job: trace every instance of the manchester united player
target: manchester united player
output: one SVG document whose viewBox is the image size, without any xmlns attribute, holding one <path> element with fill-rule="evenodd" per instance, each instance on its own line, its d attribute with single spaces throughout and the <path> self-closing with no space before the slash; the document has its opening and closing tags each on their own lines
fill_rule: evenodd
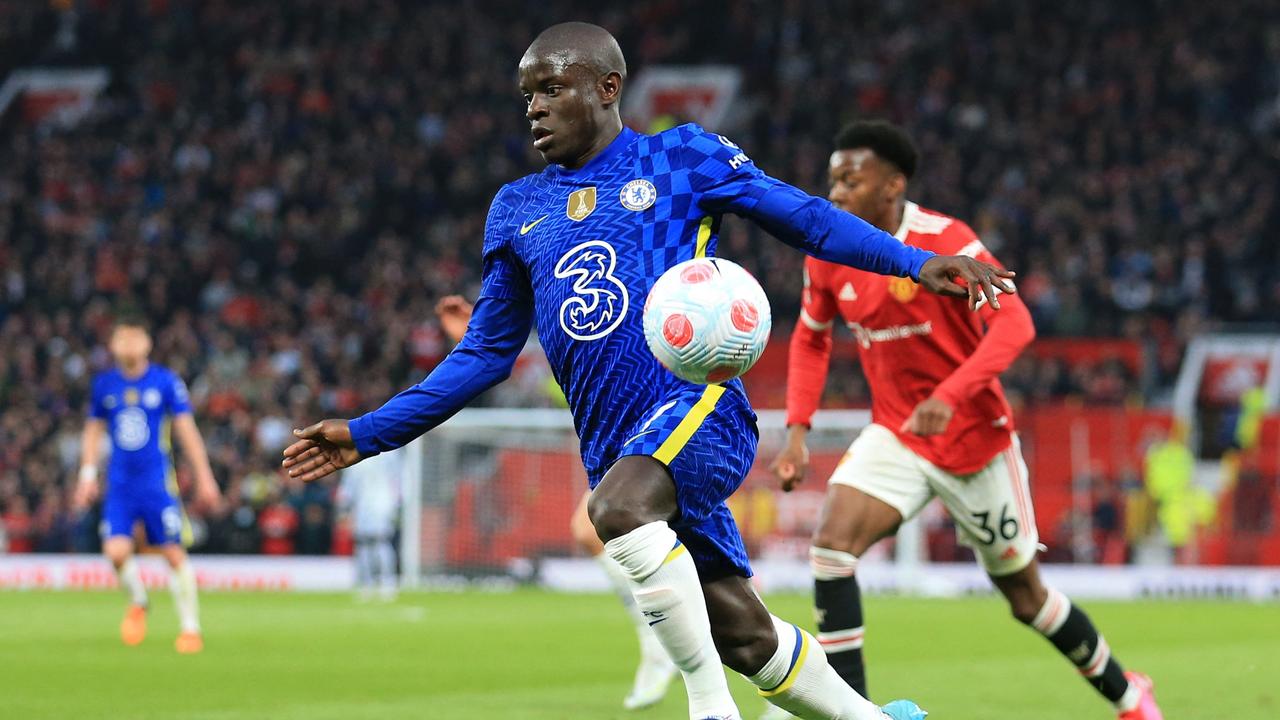
<svg viewBox="0 0 1280 720">
<path fill-rule="evenodd" d="M 912 281 L 881 276 L 808 258 L 805 265 L 803 308 L 791 340 L 787 402 L 789 442 L 771 466 L 787 491 L 803 480 L 807 464 L 806 434 L 820 399 L 829 366 L 832 327 L 838 316 L 853 330 L 872 397 L 872 423 L 859 435 L 830 479 L 823 515 L 811 549 L 820 640 L 833 667 L 865 697 L 862 608 L 855 572 L 859 556 L 923 508 L 935 495 L 941 498 L 955 522 L 962 542 L 974 549 L 991 580 L 1008 601 L 1014 617 L 1044 635 L 1117 710 L 1122 720 L 1161 720 L 1147 676 L 1124 671 L 1086 614 L 1063 595 L 1042 583 L 1036 559 L 1038 536 L 1013 417 L 997 377 L 1035 337 L 1029 311 L 1016 295 L 1001 296 L 974 314 L 964 302 L 921 292 Z M 840 132 L 830 162 L 830 201 L 911 244 L 943 255 L 963 254 L 997 263 L 966 223 L 906 201 L 905 191 L 917 164 L 917 151 L 904 131 L 885 122 L 857 122 Z"/>
</svg>

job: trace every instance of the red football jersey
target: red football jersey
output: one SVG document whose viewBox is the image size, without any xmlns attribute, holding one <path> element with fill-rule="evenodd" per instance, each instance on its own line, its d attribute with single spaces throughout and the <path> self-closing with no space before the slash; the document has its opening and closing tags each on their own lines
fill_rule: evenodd
<svg viewBox="0 0 1280 720">
<path fill-rule="evenodd" d="M 999 312 L 985 305 L 976 313 L 969 310 L 967 300 L 930 294 L 909 278 L 888 277 L 810 258 L 806 260 L 802 313 L 792 338 L 788 378 L 788 424 L 808 424 L 818 406 L 829 365 L 832 326 L 838 315 L 854 333 L 872 396 L 872 420 L 896 433 L 905 445 L 937 466 L 956 474 L 974 473 L 1010 445 L 1014 422 L 998 376 L 1035 336 L 1030 313 L 1017 295 L 1001 295 Z M 994 264 L 999 264 L 965 222 L 907 203 L 897 237 L 905 243 L 944 255 L 967 255 Z M 925 437 L 899 431 L 916 405 L 933 395 L 950 405 L 955 412 L 944 434 Z"/>
</svg>

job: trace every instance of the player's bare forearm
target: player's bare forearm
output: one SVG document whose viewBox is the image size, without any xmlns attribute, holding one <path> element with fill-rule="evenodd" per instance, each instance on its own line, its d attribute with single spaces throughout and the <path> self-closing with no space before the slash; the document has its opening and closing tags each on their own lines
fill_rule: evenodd
<svg viewBox="0 0 1280 720">
<path fill-rule="evenodd" d="M 327 419 L 301 429 L 295 429 L 294 434 L 298 439 L 283 451 L 284 458 L 282 465 L 290 477 L 305 482 L 315 481 L 358 462 L 363 458 L 356 448 L 348 421 L 344 419 Z"/>
<path fill-rule="evenodd" d="M 194 470 L 196 481 L 196 499 L 198 504 L 215 511 L 220 504 L 221 495 L 210 464 L 205 444 L 192 415 L 187 412 L 174 417 L 174 428 L 183 452 Z"/>
<path fill-rule="evenodd" d="M 96 467 L 100 455 L 102 439 L 105 427 L 104 421 L 96 418 L 91 418 L 86 421 L 82 434 L 82 441 L 80 467 Z"/>
<path fill-rule="evenodd" d="M 793 424 L 788 426 L 787 431 L 787 444 L 800 445 L 806 442 L 809 431 L 809 426 L 802 424 Z"/>
<path fill-rule="evenodd" d="M 76 487 L 73 497 L 73 505 L 78 509 L 84 509 L 96 499 L 100 487 L 98 479 L 99 471 L 97 462 L 100 456 L 101 443 L 105 428 L 105 422 L 97 418 L 90 418 L 86 422 L 82 435 L 81 457 Z"/>
<path fill-rule="evenodd" d="M 174 419 L 174 429 L 178 437 L 179 443 L 184 454 L 192 466 L 198 483 L 216 486 L 206 448 L 198 428 L 191 414 L 181 414 Z"/>
<path fill-rule="evenodd" d="M 807 472 L 809 460 L 809 453 L 806 442 L 808 427 L 802 424 L 793 424 L 788 427 L 787 438 L 783 448 L 770 465 L 771 470 L 779 480 L 779 485 L 784 492 L 789 492 L 802 482 Z"/>
</svg>

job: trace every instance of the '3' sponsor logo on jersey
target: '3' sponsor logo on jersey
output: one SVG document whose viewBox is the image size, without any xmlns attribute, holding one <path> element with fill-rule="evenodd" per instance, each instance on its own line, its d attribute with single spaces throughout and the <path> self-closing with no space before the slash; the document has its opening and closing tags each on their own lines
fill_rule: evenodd
<svg viewBox="0 0 1280 720">
<path fill-rule="evenodd" d="M 615 249 L 605 241 L 589 241 L 573 247 L 561 257 L 554 270 L 555 278 L 572 280 L 572 295 L 561 304 L 559 316 L 560 324 L 567 334 L 577 340 L 587 341 L 602 338 L 615 330 L 621 323 L 630 304 L 626 286 L 614 274 L 617 259 Z"/>
</svg>

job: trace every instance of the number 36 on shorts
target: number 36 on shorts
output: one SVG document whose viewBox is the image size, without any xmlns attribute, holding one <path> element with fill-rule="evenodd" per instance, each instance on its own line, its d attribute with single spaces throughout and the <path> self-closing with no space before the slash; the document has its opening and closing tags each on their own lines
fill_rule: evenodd
<svg viewBox="0 0 1280 720">
<path fill-rule="evenodd" d="M 960 542 L 972 548 L 986 571 L 995 576 L 1007 575 L 1025 568 L 1034 557 L 1038 547 L 1038 538 L 1027 480 L 1027 470 L 1017 437 L 1013 437 L 1011 446 L 994 457 L 984 468 L 970 475 L 954 475 L 936 466 L 901 443 L 893 432 L 881 425 L 871 424 L 861 432 L 832 476 L 830 482 L 851 486 L 894 507 L 906 518 L 912 518 L 935 497 L 939 497 L 956 523 Z"/>
</svg>

